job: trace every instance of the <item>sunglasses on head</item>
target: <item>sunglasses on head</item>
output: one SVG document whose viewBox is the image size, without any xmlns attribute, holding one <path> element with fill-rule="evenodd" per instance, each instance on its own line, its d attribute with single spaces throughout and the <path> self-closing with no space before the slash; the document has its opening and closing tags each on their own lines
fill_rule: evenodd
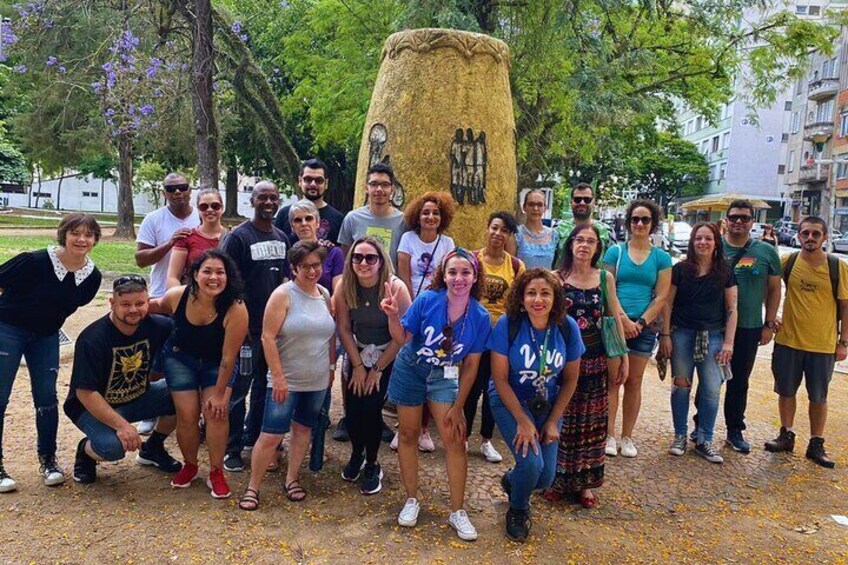
<svg viewBox="0 0 848 565">
<path fill-rule="evenodd" d="M 145 288 L 147 288 L 147 284 L 145 279 L 138 275 L 132 274 L 127 275 L 123 275 L 119 277 L 113 281 L 113 291 L 125 285 L 130 284 L 135 284 L 143 286 Z"/>
<path fill-rule="evenodd" d="M 360 264 L 364 261 L 368 265 L 373 265 L 377 264 L 381 257 L 377 254 L 370 254 L 354 253 L 351 255 L 351 259 L 354 264 Z"/>
<path fill-rule="evenodd" d="M 579 204 L 588 204 L 592 203 L 593 199 L 593 197 L 587 196 L 576 196 L 572 197 L 572 202 Z"/>
<path fill-rule="evenodd" d="M 453 348 L 453 327 L 447 323 L 442 329 L 443 340 L 440 345 L 441 349 L 445 352 L 450 352 Z"/>
<path fill-rule="evenodd" d="M 201 203 L 196 206 L 200 212 L 204 212 L 210 209 L 214 211 L 220 211 L 223 207 L 221 203 L 217 202 L 210 203 Z"/>
<path fill-rule="evenodd" d="M 181 192 L 185 192 L 191 189 L 188 183 L 184 184 L 179 184 L 165 185 L 164 190 L 169 193 L 174 193 L 178 190 Z"/>
<path fill-rule="evenodd" d="M 639 224 L 648 225 L 652 223 L 652 219 L 651 216 L 632 216 L 629 221 L 633 224 Z"/>
<path fill-rule="evenodd" d="M 734 214 L 727 216 L 727 220 L 732 223 L 746 223 L 752 219 L 752 215 L 746 215 Z"/>
</svg>

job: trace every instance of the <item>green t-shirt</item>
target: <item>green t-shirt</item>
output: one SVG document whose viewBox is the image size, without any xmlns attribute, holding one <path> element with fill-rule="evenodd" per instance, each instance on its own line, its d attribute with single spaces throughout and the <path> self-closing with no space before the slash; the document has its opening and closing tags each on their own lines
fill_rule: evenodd
<svg viewBox="0 0 848 565">
<path fill-rule="evenodd" d="M 557 247 L 553 265 L 554 271 L 560 267 L 563 257 L 566 240 L 575 226 L 575 219 L 570 215 L 560 220 L 556 229 L 559 235 L 559 240 Z M 592 219 L 592 223 L 599 231 L 601 242 L 601 249 L 600 258 L 603 258 L 609 238 L 609 227 L 603 222 Z M 599 268 L 602 260 L 599 259 Z"/>
<path fill-rule="evenodd" d="M 782 272 L 780 259 L 775 248 L 771 245 L 754 239 L 749 248 L 737 263 L 734 272 L 738 286 L 738 328 L 761 328 L 763 324 L 763 308 L 765 301 L 768 280 L 769 276 L 780 276 Z M 741 251 L 742 247 L 734 247 L 723 238 L 723 249 L 725 260 L 729 266 Z"/>
</svg>

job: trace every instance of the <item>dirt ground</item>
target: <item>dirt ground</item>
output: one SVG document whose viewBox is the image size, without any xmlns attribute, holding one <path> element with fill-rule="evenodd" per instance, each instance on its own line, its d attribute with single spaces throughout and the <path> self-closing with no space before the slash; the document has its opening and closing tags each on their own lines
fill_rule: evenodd
<svg viewBox="0 0 848 565">
<path fill-rule="evenodd" d="M 763 348 L 752 380 L 748 416 L 752 453 L 744 457 L 723 446 L 724 465 L 712 465 L 691 454 L 676 459 L 665 453 L 672 433 L 668 384 L 659 381 L 651 365 L 644 379 L 644 407 L 635 435 L 640 457 L 608 459 L 599 507 L 589 511 L 570 504 L 552 504 L 534 497 L 532 539 L 523 545 L 507 541 L 502 529 L 507 498 L 501 493 L 497 478 L 511 465 L 508 450 L 498 436 L 495 443 L 506 459 L 499 465 L 488 464 L 477 452 L 477 438 L 472 438 L 469 458 L 468 509 L 481 537 L 474 543 L 460 542 L 447 524 L 447 490 L 442 450 L 422 455 L 421 510 L 418 528 L 408 530 L 395 525 L 403 499 L 396 456 L 384 445 L 380 457 L 386 475 L 382 493 L 366 498 L 339 477 L 349 454 L 349 444 L 328 440 L 325 468 L 321 473 L 302 472 L 308 499 L 302 503 L 288 503 L 282 492 L 282 473 L 274 473 L 263 485 L 261 509 L 252 513 L 238 511 L 235 498 L 214 501 L 201 481 L 183 492 L 169 488 L 169 476 L 137 464 L 133 458 L 100 466 L 98 482 L 88 487 L 69 482 L 58 488 L 44 487 L 37 473 L 34 418 L 26 369 L 21 367 L 6 418 L 5 435 L 6 468 L 19 483 L 18 492 L 0 495 L 0 563 L 352 563 L 813 563 L 848 563 L 848 527 L 839 525 L 830 515 L 848 515 L 848 388 L 845 375 L 836 373 L 831 386 L 827 444 L 838 465 L 834 471 L 819 468 L 802 457 L 808 438 L 805 394 L 800 394 L 796 455 L 768 455 L 761 446 L 779 427 L 768 357 L 770 348 Z M 60 461 L 69 472 L 80 433 L 63 414 L 60 418 Z M 66 329 L 73 339 L 84 326 L 106 312 L 107 302 L 104 294 L 69 320 Z M 59 379 L 60 402 L 64 401 L 70 376 L 72 350 L 65 347 Z M 228 475 L 235 495 L 244 491 L 246 473 Z M 715 437 L 724 437 L 723 419 L 720 415 Z M 180 457 L 174 439 L 167 440 L 170 451 Z M 333 421 L 338 419 L 339 405 L 335 394 Z M 201 475 L 209 469 L 201 458 Z"/>
</svg>

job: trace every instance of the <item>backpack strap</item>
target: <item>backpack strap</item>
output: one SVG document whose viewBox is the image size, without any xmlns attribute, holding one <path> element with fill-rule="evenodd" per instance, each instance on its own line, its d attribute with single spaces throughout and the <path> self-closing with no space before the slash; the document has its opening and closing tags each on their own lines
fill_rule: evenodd
<svg viewBox="0 0 848 565">
<path fill-rule="evenodd" d="M 571 330 L 571 326 L 568 321 L 569 316 L 566 315 L 559 327 L 561 333 L 563 338 L 563 340 L 567 347 L 570 337 Z"/>
<path fill-rule="evenodd" d="M 511 259 L 512 269 L 513 267 L 513 273 L 516 274 L 519 272 L 520 266 L 520 260 L 516 257 L 512 255 L 509 255 Z"/>
<path fill-rule="evenodd" d="M 839 268 L 839 260 L 834 254 L 828 254 L 827 259 L 829 271 L 829 277 L 830 279 L 833 297 L 837 305 L 837 312 L 838 310 L 838 291 L 840 279 Z"/>
<path fill-rule="evenodd" d="M 620 270 L 620 265 L 623 253 L 627 252 L 627 242 L 621 243 L 617 245 L 619 251 L 618 256 L 616 262 L 616 267 L 615 278 L 617 281 L 619 276 Z"/>
<path fill-rule="evenodd" d="M 783 272 L 783 280 L 788 288 L 789 277 L 797 259 L 800 252 L 793 252 L 789 257 L 784 267 Z"/>
<path fill-rule="evenodd" d="M 523 316 L 516 318 L 508 317 L 508 343 L 510 347 L 516 339 L 525 316 Z M 568 344 L 570 338 L 571 326 L 568 321 L 568 315 L 559 326 L 559 329 L 565 343 Z"/>
</svg>

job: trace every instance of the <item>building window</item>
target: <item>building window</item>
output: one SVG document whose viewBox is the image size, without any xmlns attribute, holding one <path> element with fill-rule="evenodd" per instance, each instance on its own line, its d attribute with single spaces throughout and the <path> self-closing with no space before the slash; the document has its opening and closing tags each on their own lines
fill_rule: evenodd
<svg viewBox="0 0 848 565">
<path fill-rule="evenodd" d="M 695 131 L 700 131 L 703 127 L 703 118 L 699 116 L 696 121 Z"/>
<path fill-rule="evenodd" d="M 712 181 L 716 179 L 717 177 L 717 165 L 713 165 L 709 167 L 709 175 L 708 180 Z"/>
<path fill-rule="evenodd" d="M 716 153 L 719 149 L 719 136 L 713 136 L 712 141 L 711 152 Z"/>
<path fill-rule="evenodd" d="M 49 192 L 41 192 L 36 191 L 32 192 L 32 197 L 37 198 L 52 198 L 52 194 Z"/>
<path fill-rule="evenodd" d="M 823 62 L 822 67 L 822 74 L 821 78 L 824 79 L 833 78 L 837 78 L 836 63 L 836 58 L 832 58 L 827 60 Z"/>
<path fill-rule="evenodd" d="M 794 112 L 792 115 L 791 126 L 790 131 L 793 135 L 800 131 L 800 112 Z"/>
<path fill-rule="evenodd" d="M 785 101 L 785 106 L 784 110 L 787 111 L 791 111 L 792 109 L 792 101 Z"/>
<path fill-rule="evenodd" d="M 821 15 L 820 14 L 820 6 L 816 6 L 810 5 L 808 8 L 808 15 L 813 16 Z"/>
<path fill-rule="evenodd" d="M 790 173 L 794 171 L 795 169 L 795 151 L 790 151 L 787 164 L 788 166 L 787 168 Z"/>
<path fill-rule="evenodd" d="M 844 113 L 840 115 L 840 137 L 848 137 L 848 113 Z"/>
<path fill-rule="evenodd" d="M 725 149 L 729 147 L 730 136 L 730 132 L 724 132 L 722 136 L 722 148 Z"/>
<path fill-rule="evenodd" d="M 807 15 L 808 13 L 808 6 L 806 5 L 796 5 L 795 9 L 795 13 L 798 15 Z"/>
<path fill-rule="evenodd" d="M 780 175 L 785 173 L 785 169 L 786 169 L 785 165 L 782 165 L 782 164 L 778 166 L 778 174 Z"/>
<path fill-rule="evenodd" d="M 843 179 L 848 178 L 848 163 L 842 162 L 837 162 L 837 179 Z"/>
<path fill-rule="evenodd" d="M 815 117 L 815 123 L 831 122 L 833 120 L 834 104 L 834 100 L 832 99 L 824 103 L 818 105 L 816 110 Z"/>
<path fill-rule="evenodd" d="M 783 133 L 781 139 L 782 142 L 788 142 L 789 138 L 789 134 L 787 133 Z"/>
<path fill-rule="evenodd" d="M 83 197 L 98 197 L 100 193 L 96 192 L 91 192 L 83 191 L 82 194 Z"/>
<path fill-rule="evenodd" d="M 706 155 L 709 151 L 709 141 L 710 140 L 706 139 L 701 142 L 701 149 L 700 147 L 701 153 L 702 153 Z"/>
<path fill-rule="evenodd" d="M 727 164 L 726 162 L 720 164 L 719 169 L 719 180 L 722 180 L 726 178 L 726 174 Z"/>
</svg>

